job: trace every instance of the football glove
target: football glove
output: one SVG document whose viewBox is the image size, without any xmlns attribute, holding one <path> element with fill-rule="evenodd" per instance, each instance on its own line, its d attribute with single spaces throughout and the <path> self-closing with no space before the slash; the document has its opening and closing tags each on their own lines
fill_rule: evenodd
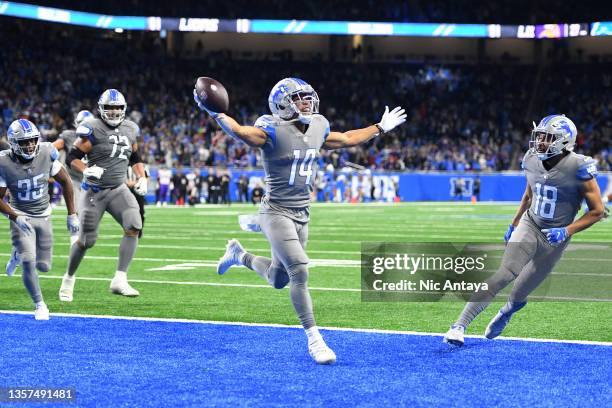
<svg viewBox="0 0 612 408">
<path fill-rule="evenodd" d="M 198 95 L 196 89 L 195 90 L 194 88 L 193 93 L 194 100 L 199 108 L 200 109 L 205 111 L 212 117 L 216 119 L 216 117 L 220 114 L 218 113 L 210 110 L 206 108 L 206 107 Z"/>
<path fill-rule="evenodd" d="M 133 189 L 138 195 L 144 196 L 147 194 L 148 188 L 148 181 L 146 177 L 140 177 L 134 186 Z"/>
<path fill-rule="evenodd" d="M 390 131 L 396 127 L 400 125 L 406 121 L 407 115 L 404 109 L 399 106 L 396 107 L 390 112 L 388 106 L 385 106 L 385 110 L 381 119 L 378 125 L 385 133 Z"/>
<path fill-rule="evenodd" d="M 91 178 L 100 179 L 105 170 L 105 169 L 100 167 L 96 165 L 93 165 L 93 166 L 86 168 L 83 172 L 84 177 Z"/>
<path fill-rule="evenodd" d="M 243 231 L 252 232 L 261 232 L 261 227 L 259 223 L 259 214 L 249 214 L 247 215 L 239 215 L 239 223 L 240 227 Z"/>
<path fill-rule="evenodd" d="M 563 227 L 564 228 L 558 228 L 542 229 L 541 231 L 546 234 L 546 237 L 549 243 L 553 246 L 557 246 L 569 238 L 569 234 L 568 233 L 567 228 Z"/>
<path fill-rule="evenodd" d="M 67 228 L 70 235 L 75 235 L 79 233 L 80 228 L 78 216 L 77 214 L 71 214 L 67 216 Z"/>
<path fill-rule="evenodd" d="M 512 234 L 515 229 L 515 227 L 511 224 L 510 224 L 507 231 L 504 236 L 504 239 L 506 243 L 510 240 Z"/>
<path fill-rule="evenodd" d="M 22 232 L 27 236 L 31 235 L 33 231 L 32 225 L 30 224 L 28 218 L 25 216 L 21 216 L 21 215 L 16 217 L 15 223 Z"/>
</svg>

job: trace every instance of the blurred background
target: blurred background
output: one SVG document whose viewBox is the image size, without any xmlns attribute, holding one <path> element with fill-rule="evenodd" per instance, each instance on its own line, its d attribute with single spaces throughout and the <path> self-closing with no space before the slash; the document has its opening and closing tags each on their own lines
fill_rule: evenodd
<svg viewBox="0 0 612 408">
<path fill-rule="evenodd" d="M 596 1 L 583 1 L 578 8 L 566 1 L 515 1 L 511 2 L 394 0 L 323 2 L 266 1 L 250 2 L 108 0 L 104 2 L 37 1 L 33 4 L 0 2 L 0 125 L 4 130 L 16 118 L 28 118 L 40 128 L 46 140 L 53 141 L 63 130 L 71 128 L 76 112 L 86 108 L 97 114 L 97 98 L 107 87 L 121 90 L 128 102 L 128 116 L 143 129 L 139 147 L 152 175 L 149 202 L 187 204 L 255 201 L 264 187 L 260 153 L 224 135 L 214 121 L 195 107 L 191 92 L 197 76 L 212 76 L 224 84 L 230 94 L 230 114 L 243 124 L 253 124 L 258 116 L 268 113 L 267 98 L 271 87 L 283 77 L 297 76 L 312 84 L 321 99 L 320 112 L 330 120 L 332 130 L 342 131 L 377 123 L 386 105 L 406 107 L 409 122 L 391 133 L 359 147 L 322 153 L 314 198 L 320 201 L 520 200 L 525 180 L 518 172 L 534 122 L 551 113 L 564 113 L 576 123 L 579 131 L 576 152 L 595 157 L 601 171 L 611 171 L 612 19 L 610 7 Z M 599 178 L 602 190 L 610 186 L 606 173 Z M 168 185 L 169 195 L 159 197 L 160 184 Z"/>
</svg>

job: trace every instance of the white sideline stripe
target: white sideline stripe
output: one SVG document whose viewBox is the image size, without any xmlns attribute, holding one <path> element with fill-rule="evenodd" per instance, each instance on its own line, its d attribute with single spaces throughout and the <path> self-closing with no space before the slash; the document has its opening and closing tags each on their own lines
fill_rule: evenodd
<svg viewBox="0 0 612 408">
<path fill-rule="evenodd" d="M 196 282 L 192 281 L 176 281 L 156 280 L 130 279 L 130 283 L 161 284 L 165 284 L 193 286 L 205 286 L 226 287 L 249 288 L 274 289 L 271 285 L 258 284 L 230 283 L 209 282 L 201 281 Z M 574 297 L 552 296 L 532 296 L 533 299 L 540 299 L 566 301 L 610 302 L 612 302 L 612 299 L 606 298 L 590 298 Z M 363 290 L 359 288 L 343 288 L 315 287 L 309 286 L 309 290 L 319 291 L 342 292 L 348 292 L 359 293 Z M 78 277 L 79 280 L 94 281 L 103 281 L 110 282 L 112 278 L 86 277 Z M 39 278 L 50 279 L 62 279 L 63 276 L 39 274 Z M 412 293 L 429 293 L 431 292 L 416 291 Z M 22 276 L 20 274 L 15 274 L 14 277 Z M 8 278 L 5 274 L 0 276 Z M 282 289 L 288 289 L 288 286 Z"/>
<path fill-rule="evenodd" d="M 81 318 L 90 318 L 116 320 L 126 320 L 158 322 L 200 324 L 233 326 L 262 327 L 292 329 L 303 329 L 298 325 L 289 325 L 269 323 L 257 323 L 241 322 L 219 321 L 197 320 L 172 318 L 132 317 L 128 316 L 96 315 L 65 313 L 50 313 L 51 316 Z M 440 333 L 409 331 L 376 329 L 358 328 L 333 327 L 319 326 L 320 329 L 332 331 L 339 331 L 363 333 L 390 334 L 404 335 L 423 336 L 443 337 L 445 333 Z M 544 343 L 578 344 L 585 345 L 612 346 L 612 342 L 581 340 L 570 340 L 516 337 L 502 337 L 495 338 L 495 340 L 514 341 L 520 341 Z M 32 315 L 33 312 L 6 310 L 0 310 L 0 314 Z M 476 338 L 483 339 L 486 337 L 479 335 L 464 335 L 468 338 Z"/>
</svg>

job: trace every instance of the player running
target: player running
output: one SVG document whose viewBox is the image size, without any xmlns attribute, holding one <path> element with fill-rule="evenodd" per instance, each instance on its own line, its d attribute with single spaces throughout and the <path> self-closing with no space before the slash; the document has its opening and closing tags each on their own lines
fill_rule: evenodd
<svg viewBox="0 0 612 408">
<path fill-rule="evenodd" d="M 316 173 L 320 148 L 337 149 L 361 144 L 380 134 L 390 131 L 407 120 L 405 112 L 400 106 L 390 111 L 386 108 L 380 122 L 362 129 L 353 130 L 343 133 L 330 131 L 329 123 L 325 117 L 319 114 L 319 98 L 311 85 L 298 78 L 286 78 L 277 83 L 272 89 L 268 101 L 272 115 L 260 116 L 253 126 L 242 126 L 226 114 L 207 111 L 227 134 L 252 146 L 261 148 L 266 178 L 266 193 L 260 206 L 259 225 L 272 248 L 272 258 L 257 256 L 245 251 L 237 240 L 229 240 L 226 252 L 218 263 L 218 273 L 223 275 L 232 265 L 243 265 L 254 271 L 276 289 L 280 289 L 289 284 L 291 301 L 308 338 L 309 353 L 318 364 L 329 364 L 335 362 L 336 356 L 324 341 L 315 323 L 311 298 L 307 287 L 309 258 L 305 252 L 308 234 L 310 198 Z M 202 110 L 206 109 L 194 89 L 194 98 Z"/>
<path fill-rule="evenodd" d="M 124 118 L 127 106 L 124 96 L 116 89 L 107 89 L 100 97 L 98 102 L 100 118 L 87 118 L 76 129 L 77 139 L 69 153 L 67 161 L 72 169 L 83 174 L 84 178 L 79 206 L 81 230 L 77 242 L 71 247 L 66 274 L 63 278 L 59 296 L 62 301 L 72 301 L 77 269 L 87 250 L 95 245 L 99 225 L 105 211 L 109 212 L 125 231 L 119 247 L 119 255 L 116 273 L 110 284 L 111 293 L 133 297 L 140 293 L 128 284 L 127 277 L 128 268 L 137 248 L 139 231 L 143 228 L 138 203 L 126 185 L 127 169 L 130 164 L 138 179 L 133 188 L 139 195 L 146 195 L 147 185 L 143 164 L 137 150 L 137 139 L 140 130 L 135 123 Z M 86 154 L 88 158 L 87 166 L 82 160 Z"/>
<path fill-rule="evenodd" d="M 479 297 L 473 297 L 466 305 L 456 322 L 445 335 L 444 341 L 454 345 L 463 345 L 465 332 L 468 326 L 490 303 L 499 292 L 514 280 L 514 284 L 507 302 L 486 328 L 485 335 L 490 340 L 500 335 L 510 320 L 513 314 L 525 306 L 528 295 L 547 277 L 558 261 L 569 242 L 571 236 L 593 225 L 603 217 L 604 209 L 596 179 L 597 169 L 594 159 L 573 152 L 577 131 L 573 122 L 563 115 L 550 115 L 542 119 L 532 132 L 529 149 L 523 158 L 522 165 L 527 177 L 527 186 L 517 212 L 504 237 L 507 244 L 500 269 L 488 280 L 488 293 Z M 584 198 L 591 210 L 578 219 L 574 220 Z"/>
<path fill-rule="evenodd" d="M 51 208 L 49 204 L 48 179 L 53 176 L 61 185 L 68 212 L 67 225 L 70 234 L 78 233 L 79 224 L 75 209 L 73 191 L 68 174 L 59 161 L 59 152 L 49 143 L 40 141 L 40 132 L 31 121 L 20 119 L 11 123 L 8 132 L 9 150 L 0 151 L 0 211 L 12 221 L 10 226 L 13 246 L 16 250 L 23 268 L 23 282 L 35 305 L 35 320 L 49 320 L 49 311 L 43 299 L 36 270 L 47 272 L 51 269 L 53 237 L 51 219 Z M 3 200 L 7 190 L 11 193 L 10 205 Z"/>
</svg>

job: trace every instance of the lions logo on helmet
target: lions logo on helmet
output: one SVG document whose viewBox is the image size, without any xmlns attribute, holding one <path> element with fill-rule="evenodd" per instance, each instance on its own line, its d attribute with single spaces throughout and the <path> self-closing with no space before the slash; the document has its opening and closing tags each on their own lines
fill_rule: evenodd
<svg viewBox="0 0 612 408">
<path fill-rule="evenodd" d="M 7 133 L 9 145 L 14 153 L 26 160 L 31 160 L 35 158 L 39 151 L 40 132 L 34 124 L 28 120 L 24 119 L 20 119 L 11 123 Z"/>
<path fill-rule="evenodd" d="M 298 119 L 302 122 L 308 124 L 311 120 L 313 115 L 319 113 L 319 99 L 317 94 L 311 85 L 299 78 L 285 78 L 278 82 L 271 90 L 268 100 L 270 109 L 273 115 L 284 120 L 289 120 Z"/>
<path fill-rule="evenodd" d="M 577 129 L 574 123 L 563 114 L 545 116 L 536 127 L 535 123 L 530 140 L 530 151 L 538 156 L 539 160 L 545 160 L 560 154 L 565 150 L 569 151 L 573 151 L 577 135 Z"/>
<path fill-rule="evenodd" d="M 115 89 L 108 89 L 103 92 L 99 99 L 98 104 L 99 112 L 102 120 L 112 127 L 119 126 L 125 118 L 125 115 L 127 107 L 126 101 L 123 95 Z"/>
<path fill-rule="evenodd" d="M 76 116 L 74 122 L 74 127 L 77 128 L 84 120 L 88 118 L 93 117 L 93 115 L 90 111 L 86 110 L 81 110 Z"/>
</svg>

